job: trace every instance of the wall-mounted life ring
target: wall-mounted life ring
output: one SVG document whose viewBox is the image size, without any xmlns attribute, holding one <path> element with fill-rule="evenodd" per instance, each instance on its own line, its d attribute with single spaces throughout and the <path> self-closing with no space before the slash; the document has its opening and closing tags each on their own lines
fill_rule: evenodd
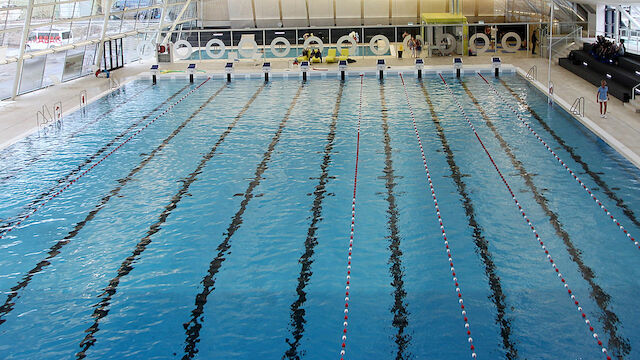
<svg viewBox="0 0 640 360">
<path fill-rule="evenodd" d="M 369 46 L 370 50 L 376 55 L 382 56 L 386 54 L 390 47 L 389 39 L 386 36 L 378 34 L 380 35 L 375 35 L 370 41 Z M 385 45 L 381 47 L 376 45 L 379 41 L 383 41 Z"/>
<path fill-rule="evenodd" d="M 482 33 L 475 33 L 470 37 L 469 42 L 469 47 L 473 50 L 478 54 L 484 53 L 485 52 L 489 49 L 490 43 L 489 37 L 486 34 Z M 478 38 L 483 40 L 484 44 L 483 46 L 479 48 L 476 44 L 476 41 Z"/>
<path fill-rule="evenodd" d="M 291 47 L 289 40 L 284 37 L 276 37 L 271 43 L 270 45 L 270 49 L 273 55 L 280 58 L 282 57 L 286 57 L 290 53 Z M 285 48 L 282 50 L 278 50 L 275 46 L 279 44 L 284 44 Z"/>
<path fill-rule="evenodd" d="M 336 47 L 338 54 L 341 54 L 342 48 L 343 50 L 342 44 L 348 42 L 352 45 L 347 49 L 349 49 L 350 55 L 352 55 L 353 56 L 357 54 L 358 46 L 356 40 L 352 37 L 348 35 L 344 35 L 338 39 L 337 44 L 336 42 Z"/>
<path fill-rule="evenodd" d="M 208 56 L 213 59 L 218 59 L 223 57 L 226 51 L 226 47 L 223 41 L 219 39 L 215 38 L 211 39 L 207 42 L 205 47 L 205 51 Z M 212 52 L 214 45 L 218 45 L 219 49 L 217 53 Z"/>
</svg>

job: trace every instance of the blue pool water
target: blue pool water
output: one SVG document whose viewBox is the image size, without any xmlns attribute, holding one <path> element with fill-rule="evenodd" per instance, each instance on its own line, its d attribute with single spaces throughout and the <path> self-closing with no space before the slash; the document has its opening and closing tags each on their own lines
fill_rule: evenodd
<svg viewBox="0 0 640 360">
<path fill-rule="evenodd" d="M 358 78 L 350 77 L 343 85 L 335 79 L 313 79 L 304 86 L 297 80 L 239 80 L 228 84 L 212 79 L 198 87 L 175 80 L 163 80 L 151 88 L 147 80 L 135 82 L 65 118 L 61 128 L 25 139 L 0 152 L 0 351 L 5 359 L 120 358 L 159 359 L 197 358 L 280 359 L 339 359 L 344 318 L 346 268 L 361 86 Z M 401 79 L 388 76 L 383 83 L 365 76 L 363 83 L 355 232 L 350 284 L 348 333 L 345 359 L 471 359 L 466 331 Z M 424 149 L 465 305 L 478 359 L 598 359 L 605 358 L 498 175 L 439 77 L 405 77 L 406 87 Z M 478 75 L 445 79 L 534 225 L 605 347 L 614 358 L 640 359 L 640 328 L 636 298 L 640 291 L 639 251 Z M 518 75 L 488 80 L 633 235 L 640 235 L 640 171 L 561 109 L 547 106 L 545 98 Z"/>
<path fill-rule="evenodd" d="M 373 53 L 369 46 L 360 45 L 357 50 L 355 54 L 350 54 L 350 56 L 380 56 Z M 207 60 L 211 59 L 204 49 L 200 50 L 196 50 L 189 56 L 188 60 Z M 293 58 L 297 56 L 301 56 L 302 52 L 302 47 L 296 49 L 296 46 L 292 46 L 290 53 L 283 57 L 288 58 Z M 260 49 L 258 51 L 263 57 L 270 58 L 280 58 L 273 54 L 269 47 L 266 50 Z M 330 47 L 324 47 L 322 52 L 323 58 L 327 56 Z M 390 55 L 390 50 L 386 50 L 388 51 L 381 56 Z M 239 58 L 244 58 L 240 54 L 236 52 Z M 279 49 L 279 51 L 284 51 L 284 49 Z"/>
</svg>

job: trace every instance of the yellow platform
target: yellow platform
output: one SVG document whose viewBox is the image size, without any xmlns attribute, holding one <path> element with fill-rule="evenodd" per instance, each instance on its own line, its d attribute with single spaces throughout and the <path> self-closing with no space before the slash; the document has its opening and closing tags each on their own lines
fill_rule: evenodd
<svg viewBox="0 0 640 360">
<path fill-rule="evenodd" d="M 422 13 L 421 15 L 422 25 L 436 25 L 451 24 L 453 25 L 468 24 L 467 18 L 461 14 L 443 13 Z M 463 26 L 463 55 L 467 55 L 468 47 L 468 26 Z M 424 28 L 422 28 L 422 35 L 424 39 Z"/>
</svg>

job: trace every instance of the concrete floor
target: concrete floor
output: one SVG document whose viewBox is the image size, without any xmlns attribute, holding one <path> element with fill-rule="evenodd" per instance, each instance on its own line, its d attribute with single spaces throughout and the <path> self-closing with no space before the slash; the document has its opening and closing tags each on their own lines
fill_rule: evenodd
<svg viewBox="0 0 640 360">
<path fill-rule="evenodd" d="M 584 97 L 586 101 L 585 111 L 586 117 L 578 119 L 638 167 L 640 167 L 640 127 L 640 115 L 625 107 L 622 102 L 612 97 L 609 103 L 608 119 L 600 119 L 598 105 L 595 101 L 596 87 L 555 64 L 551 66 L 552 80 L 555 85 L 554 94 L 558 104 L 568 109 L 577 97 Z M 109 80 L 89 76 L 68 82 L 20 96 L 14 101 L 4 101 L 0 102 L 0 149 L 37 130 L 36 114 L 45 104 L 53 112 L 54 103 L 61 101 L 63 113 L 75 111 L 80 106 L 80 92 L 86 90 L 89 101 L 98 99 L 111 89 Z M 498 53 L 504 63 L 516 66 L 526 71 L 536 64 L 538 71 L 538 86 L 542 89 L 546 89 L 548 63 L 546 59 L 527 56 L 526 51 L 513 54 Z M 151 62 L 138 62 L 113 72 L 118 82 L 123 84 L 148 71 Z M 242 60 L 235 65 L 235 72 L 261 72 L 262 61 Z M 198 64 L 198 69 L 211 73 L 223 73 L 225 60 L 215 60 Z M 351 70 L 364 69 L 374 69 L 376 65 L 376 58 L 368 58 L 356 57 L 356 63 L 348 65 Z M 270 59 L 273 71 L 299 71 L 289 60 Z M 424 60 L 427 67 L 450 67 L 452 62 L 452 57 L 432 57 Z M 464 58 L 465 65 L 489 65 L 492 54 L 485 54 L 481 56 Z M 412 67 L 414 60 L 410 58 L 399 59 L 386 56 L 387 65 L 391 67 Z M 185 70 L 187 62 L 183 62 L 160 66 L 166 70 Z M 316 64 L 317 69 L 337 70 L 337 64 Z M 185 76 L 174 73 L 160 76 Z M 42 99 L 48 99 L 43 104 Z"/>
</svg>

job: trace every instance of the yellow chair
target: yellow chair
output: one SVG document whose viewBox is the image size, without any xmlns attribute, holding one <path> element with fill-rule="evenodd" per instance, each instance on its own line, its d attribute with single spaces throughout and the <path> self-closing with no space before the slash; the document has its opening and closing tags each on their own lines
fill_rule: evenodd
<svg viewBox="0 0 640 360">
<path fill-rule="evenodd" d="M 331 48 L 333 49 L 328 49 L 328 53 L 326 57 L 325 58 L 327 63 L 335 63 L 337 62 L 336 55 L 336 49 Z"/>
<path fill-rule="evenodd" d="M 298 58 L 297 56 L 297 61 L 300 62 L 304 61 L 308 61 L 308 57 L 306 56 L 299 56 Z"/>
<path fill-rule="evenodd" d="M 311 59 L 311 63 L 320 63 L 322 62 L 320 58 L 316 57 L 312 57 Z"/>
<path fill-rule="evenodd" d="M 344 60 L 348 60 L 349 54 L 349 49 L 341 49 L 341 56 L 337 59 L 341 61 Z"/>
</svg>

